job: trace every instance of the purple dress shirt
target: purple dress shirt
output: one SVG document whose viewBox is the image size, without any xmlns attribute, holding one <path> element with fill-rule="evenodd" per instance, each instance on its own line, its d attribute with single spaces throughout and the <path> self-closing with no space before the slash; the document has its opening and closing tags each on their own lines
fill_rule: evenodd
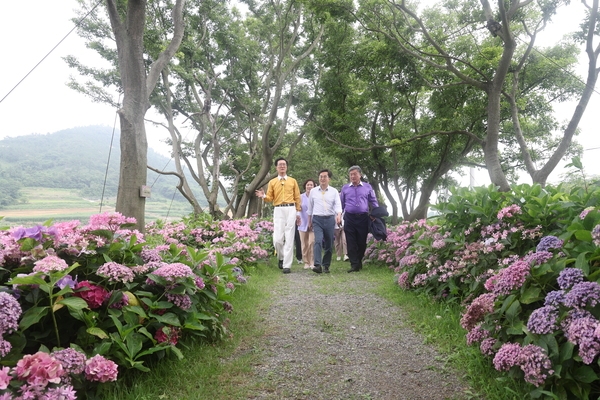
<svg viewBox="0 0 600 400">
<path fill-rule="evenodd" d="M 372 208 L 380 206 L 379 205 L 371 185 L 365 182 L 360 182 L 356 187 L 350 183 L 343 186 L 340 195 L 342 206 L 345 213 L 351 213 L 355 214 L 360 213 L 369 213 L 369 204 Z"/>
</svg>

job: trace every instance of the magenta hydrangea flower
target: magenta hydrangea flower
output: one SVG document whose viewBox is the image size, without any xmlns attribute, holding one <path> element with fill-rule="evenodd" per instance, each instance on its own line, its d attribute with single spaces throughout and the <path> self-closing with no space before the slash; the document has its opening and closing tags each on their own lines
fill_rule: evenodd
<svg viewBox="0 0 600 400">
<path fill-rule="evenodd" d="M 521 347 L 519 344 L 507 342 L 502 345 L 496 354 L 493 360 L 494 367 L 499 371 L 507 371 L 514 366 L 519 365 L 519 356 L 521 351 Z"/>
<path fill-rule="evenodd" d="M 476 325 L 472 330 L 468 332 L 466 337 L 467 339 L 467 345 L 471 345 L 475 343 L 479 343 L 483 341 L 485 339 L 490 337 L 490 332 L 487 330 L 482 328 L 481 325 Z"/>
<path fill-rule="evenodd" d="M 600 342 L 595 335 L 595 333 L 600 323 L 597 319 L 590 315 L 578 318 L 572 318 L 565 330 L 565 335 L 570 342 L 579 346 L 579 354 L 585 364 L 591 364 L 600 352 Z"/>
<path fill-rule="evenodd" d="M 528 321 L 527 325 L 527 329 L 531 332 L 537 334 L 545 334 L 553 332 L 557 327 L 558 313 L 558 309 L 553 306 L 544 306 L 533 311 Z"/>
<path fill-rule="evenodd" d="M 152 272 L 155 275 L 161 276 L 170 282 L 174 282 L 178 278 L 194 277 L 195 276 L 193 272 L 190 267 L 184 264 L 180 263 L 174 263 L 172 264 L 167 264 L 160 267 Z"/>
<path fill-rule="evenodd" d="M 158 343 L 167 343 L 173 345 L 177 344 L 180 332 L 179 328 L 173 327 L 164 326 L 157 330 L 154 337 Z"/>
<path fill-rule="evenodd" d="M 0 356 L 3 357 L 7 355 L 11 350 L 12 348 L 12 344 L 4 339 L 4 338 L 0 336 Z"/>
<path fill-rule="evenodd" d="M 66 373 L 71 374 L 79 374 L 83 372 L 85 368 L 87 356 L 86 355 L 72 348 L 66 348 L 66 349 L 55 351 L 50 355 L 60 362 L 62 366 Z"/>
<path fill-rule="evenodd" d="M 536 248 L 536 252 L 546 252 L 551 250 L 552 249 L 558 249 L 562 248 L 563 244 L 563 241 L 555 236 L 553 236 L 549 235 L 542 238 Z"/>
<path fill-rule="evenodd" d="M 410 288 L 409 275 L 410 274 L 406 271 L 399 275 L 397 281 L 399 286 L 403 289 L 405 289 L 405 290 Z"/>
<path fill-rule="evenodd" d="M 97 271 L 98 275 L 109 279 L 110 282 L 115 283 L 123 283 L 132 282 L 135 276 L 134 271 L 130 268 L 124 265 L 114 262 L 108 262 L 99 267 Z"/>
<path fill-rule="evenodd" d="M 197 277 L 197 275 L 194 279 L 195 283 L 197 288 L 201 290 L 205 288 L 205 284 L 203 278 L 201 277 Z"/>
<path fill-rule="evenodd" d="M 89 224 L 84 228 L 87 230 L 95 230 L 106 229 L 115 232 L 120 229 L 122 225 L 127 224 L 136 224 L 136 219 L 132 217 L 126 217 L 118 212 L 104 212 L 106 213 L 92 215 L 89 219 Z"/>
<path fill-rule="evenodd" d="M 166 296 L 167 300 L 184 310 L 189 310 L 192 306 L 192 301 L 189 295 L 185 294 L 176 294 L 166 293 Z"/>
<path fill-rule="evenodd" d="M 12 379 L 12 377 L 10 373 L 10 368 L 8 367 L 3 367 L 1 368 L 0 369 L 0 390 L 5 390 Z"/>
<path fill-rule="evenodd" d="M 497 342 L 498 341 L 494 338 L 489 337 L 483 340 L 480 345 L 480 349 L 481 353 L 487 356 L 493 356 L 495 352 L 494 348 Z"/>
<path fill-rule="evenodd" d="M 460 323 L 463 328 L 469 331 L 473 329 L 477 324 L 483 320 L 486 315 L 492 313 L 494 309 L 494 305 L 496 297 L 496 294 L 490 293 L 485 293 L 474 299 L 461 319 Z"/>
<path fill-rule="evenodd" d="M 112 361 L 107 359 L 100 355 L 96 355 L 86 361 L 86 365 L 84 370 L 86 379 L 90 381 L 102 382 L 115 381 L 117 380 L 118 372 L 118 368 L 117 364 Z"/>
<path fill-rule="evenodd" d="M 62 259 L 56 256 L 50 255 L 42 259 L 34 262 L 34 266 L 33 271 L 38 272 L 50 273 L 56 271 L 60 271 L 64 270 L 68 268 L 68 264 Z"/>
<path fill-rule="evenodd" d="M 513 204 L 511 205 L 503 208 L 498 212 L 497 217 L 500 221 L 504 218 L 512 217 L 512 216 L 523 213 L 522 212 L 520 206 L 516 205 L 517 204 Z"/>
<path fill-rule="evenodd" d="M 484 287 L 496 294 L 508 294 L 513 290 L 520 288 L 525 282 L 530 273 L 530 266 L 526 261 L 518 260 L 508 267 L 500 270 L 497 274 L 491 277 L 485 282 Z"/>
<path fill-rule="evenodd" d="M 24 380 L 31 385 L 46 387 L 50 383 L 57 384 L 61 382 L 61 378 L 65 373 L 61 363 L 57 360 L 46 353 L 42 352 L 38 352 L 32 355 L 25 355 L 22 359 L 18 361 L 15 369 L 16 375 L 19 379 Z"/>
<path fill-rule="evenodd" d="M 39 399 L 41 400 L 77 400 L 77 394 L 72 385 L 67 385 L 65 386 L 60 386 L 47 389 L 46 393 Z"/>
<path fill-rule="evenodd" d="M 582 270 L 575 268 L 566 268 L 559 273 L 559 277 L 557 278 L 557 282 L 560 288 L 564 290 L 569 289 L 576 284 L 584 281 L 584 274 Z"/>
<path fill-rule="evenodd" d="M 109 295 L 108 291 L 102 287 L 94 284 L 88 281 L 83 281 L 78 283 L 75 287 L 76 292 L 73 293 L 73 295 L 81 298 L 86 301 L 90 309 L 96 309 L 101 307 L 104 302 L 108 299 Z"/>
<path fill-rule="evenodd" d="M 144 247 L 141 252 L 141 256 L 142 260 L 146 263 L 151 262 L 161 262 L 162 258 L 160 254 L 160 249 L 156 248 L 152 248 Z"/>
<path fill-rule="evenodd" d="M 544 349 L 538 346 L 530 344 L 523 347 L 520 351 L 518 362 L 525 375 L 524 379 L 528 382 L 538 387 L 542 385 L 548 377 L 554 373 L 552 369 L 552 364 Z"/>
<path fill-rule="evenodd" d="M 523 258 L 525 261 L 533 265 L 540 265 L 548 261 L 553 258 L 554 254 L 550 252 L 544 251 L 540 251 L 542 252 L 536 252 L 529 254 Z"/>
</svg>

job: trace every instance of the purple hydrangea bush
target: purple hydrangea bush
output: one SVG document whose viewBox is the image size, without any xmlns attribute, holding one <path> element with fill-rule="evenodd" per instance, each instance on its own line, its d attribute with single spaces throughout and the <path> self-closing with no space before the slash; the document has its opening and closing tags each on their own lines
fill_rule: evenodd
<svg viewBox="0 0 600 400">
<path fill-rule="evenodd" d="M 600 203 L 600 190 L 590 191 L 576 190 L 566 193 L 559 188 L 519 185 L 508 193 L 498 193 L 493 187 L 471 191 L 459 189 L 447 201 L 437 207 L 441 214 L 436 220 L 408 222 L 390 228 L 387 242 L 374 242 L 369 245 L 368 255 L 371 262 L 385 264 L 394 270 L 399 288 L 427 293 L 440 301 L 461 301 L 465 308 L 461 321 L 469 345 L 478 346 L 483 356 L 488 357 L 493 367 L 532 385 L 531 398 L 544 398 L 544 393 L 551 392 L 562 398 L 599 398 L 600 390 L 595 383 L 600 375 L 600 215 L 596 205 Z"/>
</svg>

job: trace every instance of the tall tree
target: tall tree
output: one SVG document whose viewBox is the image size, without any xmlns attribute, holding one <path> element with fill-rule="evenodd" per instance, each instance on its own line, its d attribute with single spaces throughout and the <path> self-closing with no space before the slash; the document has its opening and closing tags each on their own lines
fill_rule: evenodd
<svg viewBox="0 0 600 400">
<path fill-rule="evenodd" d="M 144 37 L 146 28 L 147 0 L 130 0 L 126 1 L 106 0 L 106 7 L 111 29 L 111 33 L 97 15 L 84 23 L 80 34 L 90 39 L 90 46 L 96 50 L 105 58 L 118 66 L 118 75 L 113 71 L 104 71 L 80 65 L 72 56 L 66 60 L 73 67 L 78 68 L 82 74 L 95 76 L 104 86 L 117 85 L 123 93 L 122 104 L 118 111 L 121 132 L 120 141 L 121 153 L 119 183 L 116 206 L 117 211 L 127 216 L 136 218 L 138 230 L 144 231 L 145 222 L 145 200 L 140 191 L 147 182 L 147 152 L 148 148 L 144 118 L 150 106 L 149 98 L 156 85 L 162 71 L 177 50 L 183 37 L 184 28 L 183 11 L 186 0 L 177 0 L 173 3 L 156 1 L 152 3 L 154 7 L 165 7 L 172 10 L 171 39 L 162 43 L 162 50 L 153 58 L 147 56 Z M 72 81 L 71 86 L 90 94 L 95 99 L 116 104 L 108 92 L 90 84 L 83 86 Z M 103 43 L 104 39 L 113 40 L 116 45 L 116 53 L 110 44 Z M 86 8 L 86 1 L 82 0 L 81 4 Z"/>
<path fill-rule="evenodd" d="M 230 93 L 237 106 L 244 110 L 252 137 L 250 143 L 255 143 L 258 149 L 257 155 L 260 165 L 257 172 L 246 187 L 238 204 L 235 216 L 240 217 L 256 211 L 248 206 L 255 201 L 254 191 L 266 183 L 271 176 L 272 164 L 276 153 L 281 151 L 288 132 L 290 120 L 293 116 L 293 107 L 298 91 L 298 75 L 303 62 L 310 56 L 320 41 L 324 29 L 323 16 L 314 11 L 312 2 L 284 1 L 265 2 L 247 1 L 251 15 L 247 20 L 249 37 L 258 44 L 260 51 L 254 62 L 264 66 L 259 69 L 246 65 L 244 69 L 237 71 L 247 86 L 246 90 Z M 291 155 L 302 138 L 303 132 L 296 132 L 296 139 L 288 146 L 287 155 Z"/>
<path fill-rule="evenodd" d="M 398 199 L 403 219 L 425 218 L 432 193 L 448 171 L 460 164 L 476 142 L 476 136 L 458 132 L 455 115 L 444 119 L 444 112 L 456 113 L 452 106 L 465 101 L 467 93 L 430 93 L 417 70 L 422 67 L 416 59 L 403 53 L 394 41 L 381 34 L 373 34 L 356 28 L 348 21 L 331 24 L 318 58 L 323 65 L 322 100 L 318 113 L 316 137 L 321 139 L 328 152 L 337 157 L 346 165 L 358 164 L 363 168 L 366 177 L 383 192 L 392 208 L 392 218 L 395 223 L 399 217 Z M 454 129 L 455 134 L 445 134 L 439 138 L 429 132 L 435 130 L 439 131 Z M 470 115 L 477 121 L 481 114 Z"/>
<path fill-rule="evenodd" d="M 574 79 L 564 79 L 562 85 L 549 86 L 544 83 L 553 76 L 549 73 L 546 80 L 535 82 L 534 86 L 522 86 L 519 74 L 532 64 L 531 50 L 538 34 L 542 31 L 563 1 L 497 1 L 495 7 L 487 0 L 481 0 L 479 8 L 473 0 L 445 2 L 418 15 L 414 8 L 404 1 L 386 0 L 381 2 L 369 2 L 360 18 L 366 28 L 382 34 L 397 42 L 403 51 L 445 76 L 453 76 L 452 81 L 442 82 L 435 78 L 428 80 L 431 87 L 450 86 L 470 86 L 485 93 L 486 113 L 485 117 L 486 131 L 481 144 L 484 159 L 492 182 L 504 190 L 509 190 L 509 183 L 502 165 L 501 130 L 504 110 L 511 110 L 514 131 L 510 133 L 517 137 L 524 159 L 531 153 L 531 142 L 527 143 L 524 139 L 526 135 L 519 135 L 518 124 L 529 98 L 540 96 L 549 101 L 553 98 L 563 100 L 573 96 L 572 88 L 578 86 Z M 593 50 L 593 40 L 597 32 L 598 14 L 598 1 L 593 1 L 585 25 L 585 39 L 589 62 L 589 71 L 585 89 L 578 92 L 579 102 L 570 123 L 563 133 L 560 143 L 547 158 L 545 166 L 538 170 L 526 160 L 527 168 L 534 182 L 544 183 L 548 175 L 567 151 L 596 82 L 598 71 L 597 65 L 598 47 Z M 568 50 L 554 69 L 554 76 L 568 76 L 562 71 L 570 65 L 563 62 L 571 57 Z M 540 135 L 533 137 L 529 135 L 529 140 L 540 141 Z M 487 30 L 487 35 L 482 34 L 481 28 L 484 23 Z M 571 69 L 575 61 L 571 58 Z"/>
<path fill-rule="evenodd" d="M 122 106 L 119 110 L 121 137 L 120 143 L 121 149 L 120 175 L 116 206 L 116 211 L 130 217 L 136 217 L 138 229 L 143 231 L 145 224 L 145 197 L 141 197 L 140 190 L 147 182 L 147 153 L 148 147 L 146 135 L 144 117 L 150 106 L 149 98 L 160 76 L 162 70 L 173 56 L 178 48 L 183 37 L 183 8 L 186 0 L 176 0 L 172 13 L 173 25 L 173 37 L 166 47 L 151 64 L 146 75 L 146 61 L 144 57 L 144 33 L 146 21 L 147 0 L 128 0 L 125 6 L 116 0 L 107 0 L 107 9 L 117 48 L 119 69 L 123 92 Z"/>
</svg>

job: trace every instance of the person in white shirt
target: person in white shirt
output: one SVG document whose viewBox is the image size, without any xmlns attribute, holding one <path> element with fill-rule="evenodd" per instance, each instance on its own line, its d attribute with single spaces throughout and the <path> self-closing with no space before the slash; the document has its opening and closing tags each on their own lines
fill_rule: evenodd
<svg viewBox="0 0 600 400">
<path fill-rule="evenodd" d="M 334 187 L 328 186 L 332 175 L 331 170 L 325 169 L 319 172 L 319 186 L 311 190 L 309 196 L 309 203 L 307 212 L 309 219 L 309 229 L 312 228 L 314 232 L 314 267 L 312 270 L 317 273 L 330 273 L 329 269 L 331 262 L 335 226 L 341 224 L 341 214 L 342 210 L 339 192 Z"/>
</svg>

